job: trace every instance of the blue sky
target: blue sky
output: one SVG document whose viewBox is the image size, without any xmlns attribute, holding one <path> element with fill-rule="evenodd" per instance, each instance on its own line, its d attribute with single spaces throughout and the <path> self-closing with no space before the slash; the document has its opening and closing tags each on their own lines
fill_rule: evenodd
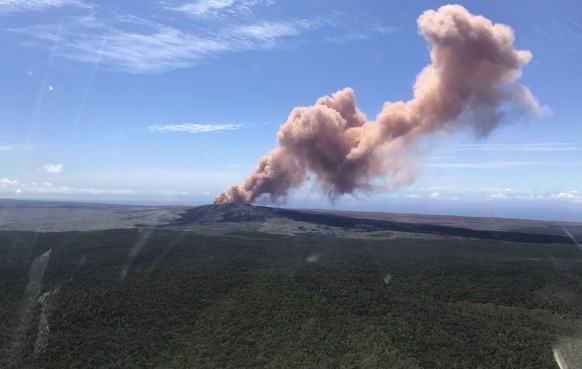
<svg viewBox="0 0 582 369">
<path fill-rule="evenodd" d="M 0 0 L 0 38 L 2 78 L 0 85 L 0 198 L 97 201 L 154 204 L 204 204 L 233 183 L 240 183 L 255 167 L 258 159 L 276 145 L 276 133 L 294 106 L 304 106 L 347 86 L 354 89 L 360 109 L 373 119 L 386 101 L 410 100 L 416 75 L 430 62 L 426 41 L 418 34 L 416 19 L 424 11 L 447 3 L 434 1 L 313 1 L 305 2 L 245 0 L 154 1 Z M 397 191 L 345 196 L 332 203 L 320 195 L 315 180 L 290 194 L 286 206 L 535 218 L 582 221 L 582 54 L 582 3 L 575 1 L 507 1 L 460 2 L 471 12 L 514 28 L 516 49 L 531 50 L 534 59 L 524 68 L 521 81 L 551 113 L 528 121 L 511 122 L 482 140 L 465 131 L 424 143 L 416 182 Z"/>
</svg>

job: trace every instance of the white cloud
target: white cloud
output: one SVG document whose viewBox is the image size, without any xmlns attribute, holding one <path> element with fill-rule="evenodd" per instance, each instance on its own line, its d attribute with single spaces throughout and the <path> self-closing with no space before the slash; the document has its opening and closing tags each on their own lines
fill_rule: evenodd
<svg viewBox="0 0 582 369">
<path fill-rule="evenodd" d="M 272 4 L 273 0 L 197 0 L 199 1 L 187 2 L 175 7 L 167 7 L 171 10 L 180 12 L 190 16 L 199 17 L 206 17 L 235 16 L 239 16 L 248 15 L 251 9 L 255 6 Z"/>
<path fill-rule="evenodd" d="M 101 194 L 133 194 L 135 191 L 123 189 L 107 189 L 85 188 L 80 188 L 65 186 L 58 186 L 48 182 L 36 183 L 37 182 L 32 182 L 25 185 L 22 185 L 19 193 L 52 194 L 90 194 L 94 195 Z"/>
<path fill-rule="evenodd" d="M 227 51 L 232 47 L 222 40 L 209 38 L 186 33 L 170 27 L 160 27 L 149 32 L 140 33 L 111 28 L 100 29 L 101 33 L 89 32 L 80 24 L 76 27 L 72 27 L 66 30 L 59 30 L 53 27 L 41 26 L 13 31 L 30 35 L 45 42 L 54 42 L 53 55 L 92 64 L 98 63 L 103 66 L 125 72 L 136 74 L 159 73 L 169 70 L 190 67 L 200 60 L 209 57 L 214 54 Z"/>
<path fill-rule="evenodd" d="M 375 35 L 387 35 L 392 34 L 399 31 L 401 29 L 398 27 L 390 27 L 375 25 L 374 26 L 367 28 L 364 26 L 360 27 L 358 30 L 354 30 L 343 34 L 330 36 L 325 39 L 326 41 L 338 44 L 342 44 L 354 41 L 365 40 L 370 38 Z"/>
<path fill-rule="evenodd" d="M 582 146 L 577 144 L 569 143 L 531 143 L 529 144 L 474 144 L 458 145 L 453 148 L 454 151 L 501 151 L 508 152 L 506 151 L 517 152 L 548 152 L 571 151 L 582 151 Z"/>
<path fill-rule="evenodd" d="M 249 11 L 253 6 L 260 5 L 267 5 L 272 3 L 271 1 L 251 0 L 200 0 L 192 2 L 184 3 L 176 7 L 170 7 L 169 9 L 187 14 L 188 15 L 198 17 L 214 17 L 226 14 L 236 14 Z"/>
<path fill-rule="evenodd" d="M 205 15 L 212 12 L 232 6 L 235 2 L 235 0 L 199 0 L 199 1 L 188 3 L 183 4 L 175 8 L 172 8 L 172 10 L 180 11 L 189 14 L 197 16 Z"/>
<path fill-rule="evenodd" d="M 374 25 L 369 22 L 363 23 L 344 15 L 341 21 L 337 21 L 338 14 L 329 14 L 319 17 L 269 20 L 257 15 L 256 8 L 273 4 L 271 0 L 200 0 L 180 3 L 156 2 L 152 4 L 157 12 L 152 12 L 144 17 L 127 12 L 109 9 L 105 6 L 95 7 L 85 14 L 67 17 L 65 23 L 55 19 L 53 23 L 31 24 L 27 26 L 7 30 L 20 36 L 20 42 L 28 47 L 49 48 L 52 56 L 98 65 L 102 68 L 137 74 L 161 73 L 166 71 L 192 67 L 203 61 L 229 53 L 253 50 L 268 50 L 286 45 L 298 39 L 307 32 L 326 27 L 340 34 L 353 34 L 347 38 L 360 34 L 385 34 L 393 32 L 392 28 Z M 20 3 L 21 9 L 39 9 L 67 5 L 86 6 L 81 0 L 30 0 L 22 2 L 14 0 L 4 1 L 5 10 Z"/>
<path fill-rule="evenodd" d="M 5 13 L 17 12 L 30 11 L 41 11 L 50 8 L 69 6 L 75 6 L 88 7 L 88 5 L 79 0 L 0 0 L 0 14 Z"/>
<path fill-rule="evenodd" d="M 20 184 L 18 181 L 9 179 L 7 178 L 0 178 L 0 187 L 10 187 L 19 186 Z"/>
<path fill-rule="evenodd" d="M 453 163 L 430 163 L 426 164 L 427 167 L 440 168 L 476 169 L 498 169 L 528 166 L 570 167 L 582 166 L 582 162 L 545 161 L 507 161 L 499 160 L 501 161 L 483 162 L 475 162 Z"/>
<path fill-rule="evenodd" d="M 174 28 L 164 27 L 152 33 L 144 34 L 120 31 L 116 31 L 105 37 L 104 45 L 100 54 L 101 62 L 114 65 L 123 71 L 134 73 L 142 73 L 159 72 L 172 69 L 188 67 L 201 58 L 207 57 L 214 53 L 226 51 L 229 47 L 220 40 L 216 40 L 185 33 Z M 89 43 L 84 45 L 81 43 L 77 49 L 72 43 L 66 56 L 74 58 L 78 51 L 81 58 L 87 57 L 96 50 L 98 46 L 103 44 L 103 39 L 94 39 Z"/>
<path fill-rule="evenodd" d="M 144 194 L 167 195 L 187 195 L 190 193 L 186 191 L 161 190 L 157 191 L 140 191 L 129 189 L 106 189 L 87 187 L 74 187 L 63 185 L 56 185 L 50 182 L 33 182 L 23 183 L 16 180 L 5 178 L 0 178 L 0 195 L 5 194 L 11 194 L 15 193 L 24 195 L 29 194 L 44 194 L 48 195 L 52 194 L 65 195 L 127 195 Z"/>
<path fill-rule="evenodd" d="M 573 190 L 565 192 L 561 192 L 555 195 L 555 198 L 558 199 L 570 201 L 578 203 L 582 203 L 582 192 L 574 190 Z"/>
<path fill-rule="evenodd" d="M 466 188 L 444 187 L 423 187 L 419 188 L 407 190 L 401 197 L 415 199 L 432 199 L 455 200 L 478 201 L 511 201 L 557 201 L 573 203 L 582 203 L 582 192 L 578 190 L 560 191 L 553 191 L 512 188 Z"/>
<path fill-rule="evenodd" d="M 249 37 L 250 38 L 263 41 L 273 40 L 280 37 L 293 36 L 299 34 L 302 30 L 311 28 L 316 23 L 303 20 L 297 20 L 293 21 L 288 21 L 272 22 L 268 21 L 253 23 L 255 24 L 242 25 L 235 28 L 236 34 Z"/>
<path fill-rule="evenodd" d="M 9 31 L 32 38 L 32 46 L 45 47 L 53 44 L 52 55 L 93 64 L 98 63 L 102 66 L 129 73 L 138 74 L 161 73 L 169 70 L 192 67 L 201 61 L 225 53 L 249 50 L 262 50 L 278 47 L 280 39 L 286 36 L 297 36 L 305 30 L 315 27 L 315 23 L 304 20 L 273 22 L 256 21 L 242 25 L 237 22 L 223 24 L 219 22 L 203 28 L 176 28 L 135 17 L 126 17 L 122 19 L 116 18 L 119 24 L 107 24 L 97 21 L 92 17 L 78 17 L 63 25 L 39 25 L 13 29 Z M 127 22 L 134 26 L 141 26 L 140 31 L 129 31 Z"/>
<path fill-rule="evenodd" d="M 200 201 L 203 197 L 206 202 L 211 201 L 214 195 L 240 178 L 244 173 L 222 172 L 205 172 L 158 169 L 142 169 L 140 170 L 105 171 L 100 170 L 96 171 L 69 172 L 58 177 L 58 181 L 36 181 L 32 179 L 0 178 L 0 198 L 13 198 L 46 199 L 107 200 L 131 199 L 148 201 L 157 199 L 170 197 L 175 199 L 182 198 L 185 202 Z"/>
<path fill-rule="evenodd" d="M 347 43 L 352 41 L 363 40 L 369 38 L 369 34 L 359 31 L 353 31 L 340 35 L 334 36 L 330 36 L 326 38 L 326 41 L 338 44 L 342 44 Z"/>
<path fill-rule="evenodd" d="M 58 174 L 63 172 L 64 166 L 63 164 L 46 164 L 48 165 L 44 165 L 43 168 L 46 173 L 53 174 Z"/>
<path fill-rule="evenodd" d="M 219 131 L 236 130 L 243 128 L 246 125 L 237 123 L 228 123 L 224 124 L 176 124 L 156 125 L 152 125 L 148 127 L 151 132 L 177 132 L 198 133 L 202 133 Z"/>
<path fill-rule="evenodd" d="M 387 35 L 392 34 L 401 30 L 401 28 L 396 26 L 389 26 L 375 25 L 371 28 L 376 32 L 385 35 Z"/>
</svg>

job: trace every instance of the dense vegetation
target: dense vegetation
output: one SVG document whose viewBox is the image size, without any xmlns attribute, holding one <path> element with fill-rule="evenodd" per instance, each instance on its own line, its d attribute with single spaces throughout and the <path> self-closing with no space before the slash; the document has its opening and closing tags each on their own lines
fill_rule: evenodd
<svg viewBox="0 0 582 369">
<path fill-rule="evenodd" d="M 560 338 L 573 336 L 581 329 L 582 309 L 582 253 L 574 245 L 513 243 L 490 240 L 367 240 L 290 237 L 250 233 L 221 236 L 207 236 L 182 232 L 145 229 L 42 234 L 21 232 L 0 232 L 0 368 L 369 368 L 556 368 L 551 349 Z"/>
</svg>

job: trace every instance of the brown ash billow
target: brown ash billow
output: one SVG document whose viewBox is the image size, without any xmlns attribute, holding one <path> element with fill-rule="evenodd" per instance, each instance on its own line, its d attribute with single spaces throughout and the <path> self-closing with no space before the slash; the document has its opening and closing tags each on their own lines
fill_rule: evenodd
<svg viewBox="0 0 582 369">
<path fill-rule="evenodd" d="M 446 5 L 436 11 L 428 10 L 418 18 L 419 33 L 428 41 L 431 61 L 417 76 L 413 89 L 413 97 L 410 101 L 386 102 L 374 121 L 370 121 L 356 106 L 353 89 L 347 88 L 319 99 L 314 106 L 294 108 L 278 133 L 278 146 L 260 159 L 257 168 L 239 185 L 234 185 L 216 197 L 213 203 L 252 203 L 260 196 L 268 196 L 272 202 L 285 197 L 290 189 L 300 186 L 312 175 L 321 183 L 325 194 L 332 199 L 355 191 L 369 192 L 377 188 L 372 181 L 379 179 L 387 182 L 387 189 L 411 183 L 415 178 L 419 139 L 428 140 L 462 129 L 472 130 L 478 137 L 485 137 L 502 123 L 526 118 L 546 111 L 538 103 L 527 87 L 518 83 L 522 69 L 532 58 L 530 51 L 515 50 L 513 30 L 504 24 L 494 24 L 484 17 L 472 15 L 460 5 Z"/>
</svg>

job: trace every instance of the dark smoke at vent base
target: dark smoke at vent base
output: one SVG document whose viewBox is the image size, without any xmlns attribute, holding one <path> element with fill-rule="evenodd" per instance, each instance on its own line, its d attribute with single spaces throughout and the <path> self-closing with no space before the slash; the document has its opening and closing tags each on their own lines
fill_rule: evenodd
<svg viewBox="0 0 582 369">
<path fill-rule="evenodd" d="M 515 50 L 513 30 L 506 25 L 493 23 L 484 17 L 472 15 L 460 5 L 446 5 L 436 11 L 428 10 L 418 18 L 419 33 L 427 40 L 430 50 L 431 63 L 419 73 L 413 88 L 414 96 L 411 101 L 387 102 L 374 121 L 370 121 L 357 107 L 353 90 L 348 88 L 318 99 L 314 106 L 294 108 L 287 121 L 278 131 L 278 146 L 268 154 L 260 159 L 257 167 L 241 185 L 234 185 L 216 197 L 213 203 L 251 203 L 264 194 L 273 202 L 286 196 L 290 189 L 300 186 L 312 175 L 322 184 L 326 196 L 333 198 L 356 191 L 368 192 L 374 190 L 373 180 L 382 177 L 388 179 L 389 189 L 410 183 L 414 180 L 416 156 L 413 149 L 419 138 L 464 129 L 472 130 L 478 137 L 485 137 L 502 123 L 537 115 L 544 111 L 527 87 L 518 83 L 522 67 L 533 58 L 529 51 Z"/>
</svg>

